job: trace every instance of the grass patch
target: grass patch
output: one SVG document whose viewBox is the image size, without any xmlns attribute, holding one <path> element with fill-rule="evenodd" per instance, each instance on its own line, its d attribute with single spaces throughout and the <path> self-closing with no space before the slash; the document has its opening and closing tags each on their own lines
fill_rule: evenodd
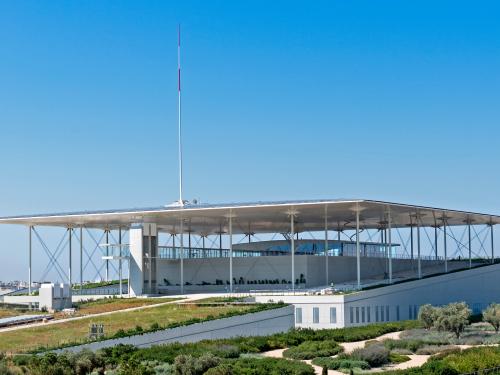
<svg viewBox="0 0 500 375">
<path fill-rule="evenodd" d="M 229 314 L 241 314 L 252 310 L 256 306 L 242 305 L 214 305 L 178 304 L 169 304 L 136 311 L 120 312 L 95 318 L 91 317 L 67 322 L 0 333 L 0 352 L 10 352 L 14 353 L 25 352 L 45 348 L 53 348 L 68 345 L 74 343 L 82 343 L 87 341 L 89 323 L 103 323 L 106 337 L 111 337 L 122 331 L 126 336 L 128 331 L 138 331 L 138 326 L 145 331 L 156 324 L 155 328 L 179 325 L 192 322 L 197 319 L 212 319 Z"/>
</svg>

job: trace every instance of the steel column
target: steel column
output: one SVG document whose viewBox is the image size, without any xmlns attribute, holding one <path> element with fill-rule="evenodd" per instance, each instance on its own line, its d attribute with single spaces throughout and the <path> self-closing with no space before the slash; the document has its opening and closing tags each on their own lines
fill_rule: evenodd
<svg viewBox="0 0 500 375">
<path fill-rule="evenodd" d="M 295 290 L 295 266 L 294 262 L 295 244 L 295 236 L 294 219 L 294 215 L 292 211 L 290 214 L 290 222 L 291 230 L 290 228 L 291 236 L 291 263 L 292 289 L 293 293 Z"/>
<path fill-rule="evenodd" d="M 418 266 L 418 277 L 419 279 L 422 278 L 421 261 L 421 247 L 420 228 L 420 224 L 418 221 L 419 220 L 417 216 L 417 248 Z"/>
<path fill-rule="evenodd" d="M 443 219 L 444 240 L 444 255 L 445 273 L 449 272 L 448 271 L 448 267 L 447 248 L 447 226 L 446 219 Z"/>
<path fill-rule="evenodd" d="M 122 230 L 120 226 L 118 234 L 118 238 L 119 244 L 118 243 L 119 249 L 119 289 L 120 287 L 119 294 L 121 298 L 122 296 Z"/>
<path fill-rule="evenodd" d="M 32 230 L 33 228 L 30 224 L 29 229 L 29 244 L 28 261 L 29 265 L 28 270 L 28 284 L 29 282 L 28 289 L 28 294 L 31 295 L 32 291 Z"/>
<path fill-rule="evenodd" d="M 491 262 L 493 263 L 495 262 L 494 251 L 494 237 L 493 224 L 491 224 L 490 227 L 491 246 Z"/>
<path fill-rule="evenodd" d="M 390 209 L 389 207 L 388 214 L 388 249 L 389 269 L 389 283 L 392 284 L 392 277 L 393 279 L 392 270 L 392 231 L 391 214 Z"/>
<path fill-rule="evenodd" d="M 328 250 L 329 246 L 328 241 L 328 223 L 327 208 L 328 208 L 325 204 L 325 221 L 324 219 L 325 225 L 325 249 L 324 247 L 325 255 L 325 274 L 326 284 L 328 287 L 329 283 L 329 273 L 328 254 Z"/>
<path fill-rule="evenodd" d="M 105 232 L 106 251 L 106 256 L 109 256 L 109 230 L 106 229 Z M 109 281 L 109 261 L 107 258 L 105 261 L 105 281 Z"/>
<path fill-rule="evenodd" d="M 438 230 L 437 222 L 434 227 L 434 245 L 435 255 L 435 259 L 438 260 L 438 235 L 437 228 Z"/>
<path fill-rule="evenodd" d="M 360 263 L 360 238 L 359 234 L 360 226 L 360 218 L 359 205 L 357 205 L 356 208 L 356 256 L 357 276 L 357 288 L 360 289 L 361 287 L 361 282 Z"/>
<path fill-rule="evenodd" d="M 230 209 L 229 220 L 229 259 L 230 279 L 230 293 L 233 293 L 233 253 L 232 234 L 233 236 L 232 229 L 232 213 Z"/>
<path fill-rule="evenodd" d="M 180 226 L 180 288 L 181 294 L 184 294 L 184 253 L 183 234 L 183 228 L 184 222 L 183 224 L 183 220 L 181 217 Z"/>
<path fill-rule="evenodd" d="M 410 223 L 410 257 L 412 261 L 414 258 L 414 240 L 413 229 L 413 225 L 414 224 Z"/>
<path fill-rule="evenodd" d="M 79 235 L 80 239 L 80 292 L 82 292 L 83 286 L 83 227 L 80 227 L 80 231 Z"/>
<path fill-rule="evenodd" d="M 471 252 L 472 246 L 471 229 L 471 225 L 469 220 L 468 223 L 468 246 L 469 264 L 469 268 L 472 268 L 472 250 Z"/>
<path fill-rule="evenodd" d="M 72 228 L 68 228 L 69 236 L 69 261 L 68 276 L 69 286 L 71 289 L 72 281 L 72 234 L 73 230 Z"/>
</svg>

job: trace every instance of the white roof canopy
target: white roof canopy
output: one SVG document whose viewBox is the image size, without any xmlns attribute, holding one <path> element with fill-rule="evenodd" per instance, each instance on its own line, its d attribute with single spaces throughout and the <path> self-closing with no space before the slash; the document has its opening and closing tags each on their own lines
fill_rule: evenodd
<svg viewBox="0 0 500 375">
<path fill-rule="evenodd" d="M 403 228 L 411 225 L 430 226 L 442 226 L 444 220 L 448 226 L 466 225 L 468 223 L 475 225 L 492 225 L 500 223 L 500 216 L 446 209 L 369 200 L 351 199 L 353 200 L 316 200 L 269 202 L 214 204 L 186 204 L 182 207 L 173 205 L 153 208 L 46 214 L 0 218 L 0 224 L 15 224 L 39 226 L 72 227 L 84 226 L 89 228 L 110 229 L 126 228 L 135 223 L 156 223 L 161 231 L 175 233 L 178 229 L 181 218 L 185 219 L 185 231 L 206 235 L 227 231 L 227 224 L 229 215 L 233 216 L 233 233 L 273 233 L 288 232 L 290 224 L 290 213 L 295 213 L 296 231 L 317 231 L 324 230 L 326 212 L 329 229 L 333 230 L 344 229 L 356 229 L 356 210 L 360 210 L 360 228 L 376 229 L 387 225 L 388 213 L 390 213 L 392 227 Z"/>
</svg>

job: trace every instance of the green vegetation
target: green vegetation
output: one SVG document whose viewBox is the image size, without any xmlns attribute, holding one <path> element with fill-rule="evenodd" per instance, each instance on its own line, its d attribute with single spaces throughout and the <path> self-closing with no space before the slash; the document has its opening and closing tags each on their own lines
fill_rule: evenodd
<svg viewBox="0 0 500 375">
<path fill-rule="evenodd" d="M 219 318 L 260 311 L 283 306 L 278 304 L 271 305 L 261 304 L 257 305 L 187 304 L 167 304 L 140 310 L 120 312 L 95 318 L 92 317 L 60 323 L 21 329 L 13 331 L 0 332 L 0 351 L 15 353 L 34 351 L 44 351 L 50 348 L 61 348 L 86 342 L 90 322 L 103 323 L 105 328 L 105 338 L 130 336 L 134 334 L 181 326 Z"/>
<path fill-rule="evenodd" d="M 379 367 L 389 363 L 390 361 L 390 351 L 381 344 L 379 345 L 370 345 L 366 347 L 357 349 L 352 352 L 349 357 L 356 360 L 361 361 L 367 362 L 371 367 Z"/>
<path fill-rule="evenodd" d="M 370 369 L 370 365 L 367 362 L 363 361 L 356 360 L 344 358 L 319 357 L 318 357 L 312 360 L 312 364 L 322 367 L 326 367 L 331 370 L 336 370 L 345 369 L 343 370 L 358 369 L 365 370 Z"/>
<path fill-rule="evenodd" d="M 427 305 L 422 306 L 419 311 L 419 319 L 424 327 L 428 329 L 433 328 L 437 329 L 439 331 L 448 331 L 454 333 L 457 339 L 459 339 L 461 334 L 470 323 L 471 311 L 465 302 L 459 302 L 457 303 L 451 303 L 442 307 L 434 307 Z"/>
<path fill-rule="evenodd" d="M 500 325 L 500 304 L 492 303 L 483 313 L 483 320 L 491 324 L 497 333 L 499 331 Z"/>
<path fill-rule="evenodd" d="M 105 287 L 119 285 L 119 280 L 112 280 L 108 281 L 94 282 L 83 284 L 81 287 L 83 289 L 92 289 L 101 287 Z M 72 289 L 76 290 L 80 290 L 80 285 L 78 284 L 73 284 Z M 126 285 L 128 281 L 127 279 L 122 279 L 122 285 Z"/>
<path fill-rule="evenodd" d="M 332 340 L 326 340 L 324 341 L 305 341 L 298 345 L 285 350 L 283 354 L 285 357 L 299 360 L 303 360 L 312 359 L 318 357 L 326 357 L 336 355 L 342 351 L 342 347 Z"/>
</svg>

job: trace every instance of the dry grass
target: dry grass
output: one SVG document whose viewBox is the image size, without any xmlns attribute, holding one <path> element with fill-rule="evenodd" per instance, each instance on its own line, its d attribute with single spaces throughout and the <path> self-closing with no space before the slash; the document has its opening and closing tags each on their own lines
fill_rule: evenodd
<svg viewBox="0 0 500 375">
<path fill-rule="evenodd" d="M 194 318 L 204 318 L 210 315 L 215 317 L 230 311 L 238 311 L 243 312 L 253 307 L 249 306 L 197 306 L 193 304 L 186 305 L 178 304 L 170 304 L 141 310 L 126 312 L 120 312 L 96 318 L 89 317 L 72 321 L 0 333 L 0 352 L 18 353 L 32 350 L 41 346 L 50 347 L 72 342 L 82 341 L 86 339 L 88 335 L 89 323 L 104 323 L 106 336 L 111 336 L 120 329 L 126 330 L 134 328 L 139 325 L 144 328 L 148 328 L 154 323 L 164 326 L 172 323 L 185 321 Z"/>
</svg>

